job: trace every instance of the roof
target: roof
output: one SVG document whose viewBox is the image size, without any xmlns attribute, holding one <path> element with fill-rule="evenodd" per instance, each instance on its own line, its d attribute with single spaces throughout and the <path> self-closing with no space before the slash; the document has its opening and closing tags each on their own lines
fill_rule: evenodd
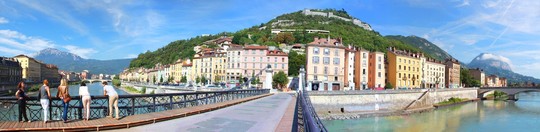
<svg viewBox="0 0 540 132">
<path fill-rule="evenodd" d="M 341 48 L 345 49 L 346 47 L 341 44 L 341 40 L 333 39 L 321 38 L 315 37 L 313 42 L 308 43 L 307 46 L 313 46 L 324 47 Z"/>
<path fill-rule="evenodd" d="M 249 50 L 268 50 L 268 46 L 245 46 L 244 49 Z"/>
<path fill-rule="evenodd" d="M 278 50 L 270 50 L 268 51 L 267 52 L 267 56 L 288 56 L 288 54 L 282 51 Z"/>
</svg>

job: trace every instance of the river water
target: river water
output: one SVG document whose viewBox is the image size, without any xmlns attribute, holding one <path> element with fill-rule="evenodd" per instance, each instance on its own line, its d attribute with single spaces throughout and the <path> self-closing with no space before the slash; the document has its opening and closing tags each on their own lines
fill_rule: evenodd
<svg viewBox="0 0 540 132">
<path fill-rule="evenodd" d="M 100 82 L 95 82 L 97 83 L 87 83 L 87 86 L 89 90 L 90 95 L 94 96 L 103 95 L 103 87 Z M 69 85 L 69 92 L 71 96 L 78 96 L 79 94 L 79 86 L 81 85 Z M 116 92 L 120 95 L 128 95 L 129 93 L 115 87 Z M 55 97 L 57 93 L 58 89 L 56 88 L 50 88 L 51 96 Z M 37 92 L 36 92 L 32 94 L 30 95 L 33 96 L 37 95 Z"/>
<path fill-rule="evenodd" d="M 518 94 L 519 100 L 515 102 L 509 101 L 494 101 L 490 100 L 474 102 L 458 105 L 437 109 L 431 112 L 419 113 L 403 116 L 398 116 L 378 117 L 344 120 L 324 120 L 323 122 L 329 131 L 348 131 L 352 132 L 365 131 L 395 131 L 426 132 L 453 131 L 464 131 L 468 132 L 485 131 L 540 131 L 540 92 L 528 92 Z"/>
</svg>

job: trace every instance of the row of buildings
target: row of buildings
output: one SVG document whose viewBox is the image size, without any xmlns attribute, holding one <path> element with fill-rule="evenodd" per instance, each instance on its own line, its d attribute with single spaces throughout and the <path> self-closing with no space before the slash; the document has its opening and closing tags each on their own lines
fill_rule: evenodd
<svg viewBox="0 0 540 132">
<path fill-rule="evenodd" d="M 281 71 L 285 72 L 287 75 L 288 63 L 288 54 L 280 50 L 276 47 L 269 46 L 249 45 L 243 46 L 236 44 L 232 44 L 232 39 L 228 37 L 222 37 L 211 42 L 210 44 L 217 45 L 217 48 L 207 48 L 207 46 L 197 46 L 193 49 L 196 53 L 192 60 L 188 59 L 184 60 L 180 59 L 174 63 L 167 65 L 157 64 L 151 68 L 126 69 L 120 75 L 121 80 L 152 83 L 156 84 L 166 82 L 180 83 L 184 77 L 187 82 L 194 83 L 199 81 L 206 84 L 217 83 L 239 83 L 239 80 L 247 77 L 258 76 L 261 84 L 266 75 L 261 73 L 263 69 L 270 65 L 274 73 Z M 206 82 L 202 82 L 202 80 L 206 80 Z"/>
<path fill-rule="evenodd" d="M 479 81 L 480 82 L 482 87 L 506 87 L 508 86 L 507 81 L 507 79 L 503 77 L 498 77 L 498 76 L 493 74 L 488 76 L 486 76 L 484 71 L 481 69 L 478 68 L 474 69 L 469 69 L 469 73 L 473 76 L 474 79 Z"/>
<path fill-rule="evenodd" d="M 39 82 L 46 79 L 52 82 L 58 82 L 61 76 L 58 72 L 58 66 L 50 64 L 46 64 L 26 55 L 19 55 L 12 58 L 0 57 L 0 84 L 15 84 L 20 81 L 31 82 Z"/>
<path fill-rule="evenodd" d="M 387 49 L 387 57 L 381 52 L 371 52 L 360 47 L 344 46 L 341 39 L 319 38 L 314 38 L 314 41 L 308 44 L 306 50 L 307 59 L 306 66 L 306 78 L 308 89 L 317 90 L 358 90 L 372 88 L 384 88 L 388 82 L 394 88 L 446 88 L 444 87 L 454 88 L 460 86 L 459 74 L 460 72 L 460 66 L 457 60 L 450 59 L 442 62 L 426 57 L 422 54 L 398 50 L 391 48 Z"/>
</svg>

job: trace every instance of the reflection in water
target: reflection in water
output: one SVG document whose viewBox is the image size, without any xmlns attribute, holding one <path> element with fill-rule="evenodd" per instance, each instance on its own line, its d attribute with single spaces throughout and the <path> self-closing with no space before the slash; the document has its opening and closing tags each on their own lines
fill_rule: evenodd
<svg viewBox="0 0 540 132">
<path fill-rule="evenodd" d="M 519 101 L 515 102 L 495 101 L 486 101 L 474 102 L 438 109 L 434 111 L 403 116 L 376 117 L 347 120 L 329 120 L 323 121 L 326 127 L 331 131 L 410 131 L 414 132 L 431 131 L 517 131 L 521 130 L 523 131 L 540 130 L 540 93 L 537 92 L 519 93 Z"/>
</svg>

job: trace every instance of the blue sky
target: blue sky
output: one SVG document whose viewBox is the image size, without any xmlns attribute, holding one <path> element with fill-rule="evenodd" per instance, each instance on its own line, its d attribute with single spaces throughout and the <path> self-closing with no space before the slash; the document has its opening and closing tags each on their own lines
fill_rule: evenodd
<svg viewBox="0 0 540 132">
<path fill-rule="evenodd" d="M 149 50 L 153 51 L 175 40 L 188 38 L 203 34 L 213 34 L 225 31 L 232 32 L 268 21 L 281 14 L 297 11 L 307 8 L 329 8 L 344 9 L 350 14 L 372 25 L 373 29 L 384 35 L 414 35 L 426 38 L 442 48 L 458 59 L 467 63 L 480 53 L 492 53 L 501 56 L 491 56 L 485 58 L 499 59 L 510 63 L 513 70 L 519 73 L 540 78 L 540 30 L 540 1 L 527 0 L 515 1 L 493 0 L 478 1 L 460 0 L 437 1 L 431 0 L 423 0 L 381 1 L 377 0 L 345 1 L 324 0 L 320 1 L 300 0 L 277 0 L 273 1 L 263 0 L 252 0 L 248 1 L 238 0 L 199 0 L 161 1 L 108 1 L 89 0 L 71 1 L 32 1 L 18 0 L 16 1 L 0 1 L 0 56 L 13 56 L 19 54 L 31 54 L 45 48 L 52 47 L 78 54 L 84 58 L 99 59 L 114 59 L 134 57 L 138 54 Z"/>
</svg>

